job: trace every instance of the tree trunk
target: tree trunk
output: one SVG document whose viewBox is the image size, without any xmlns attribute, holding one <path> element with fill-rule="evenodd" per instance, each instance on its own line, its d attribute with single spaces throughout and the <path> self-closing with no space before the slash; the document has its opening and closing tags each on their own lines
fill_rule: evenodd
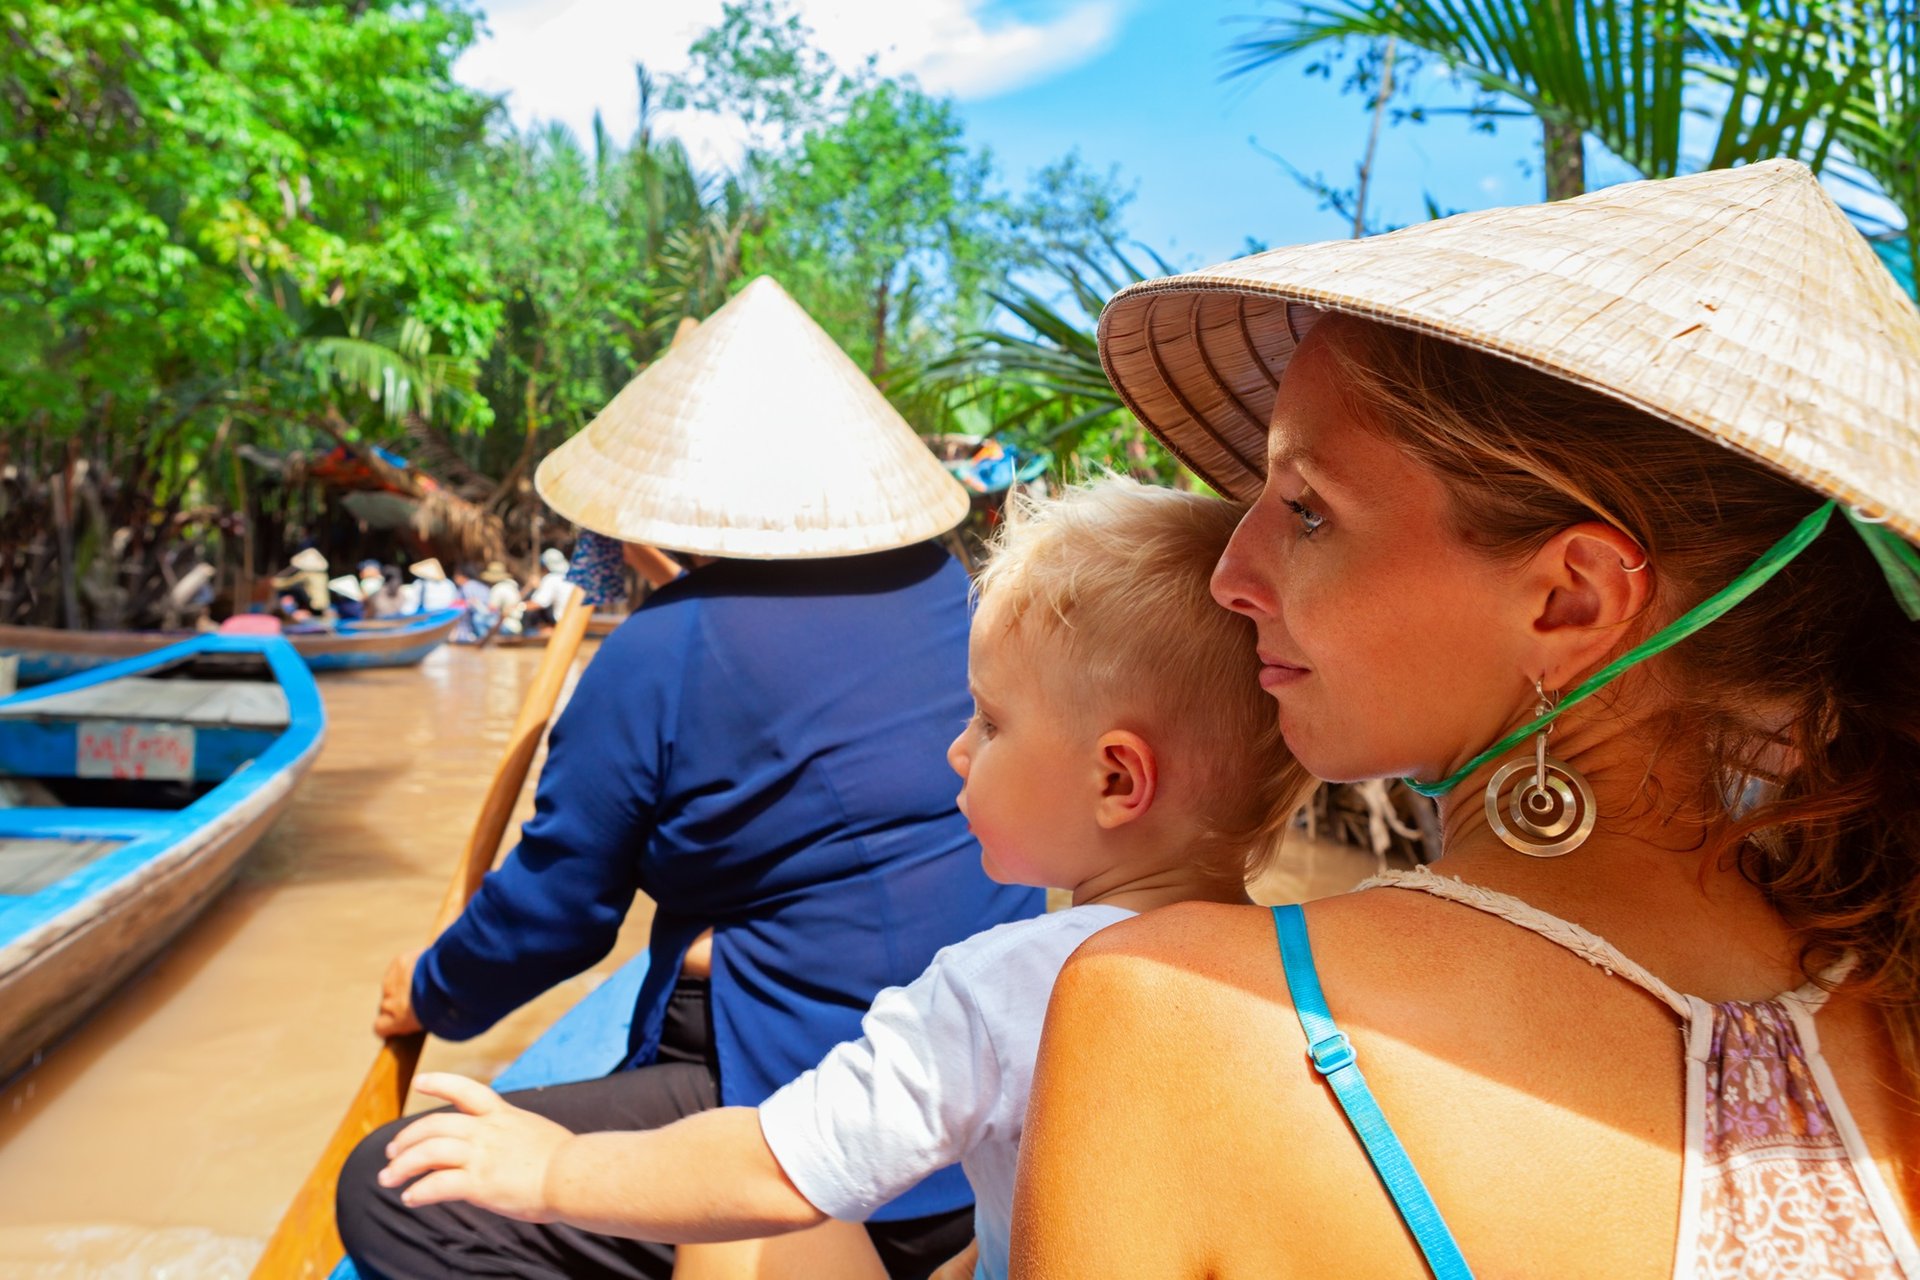
<svg viewBox="0 0 1920 1280">
<path fill-rule="evenodd" d="M 489 509 L 508 500 L 521 478 L 531 466 L 538 442 L 539 418 L 538 376 L 544 356 L 544 338 L 536 341 L 525 382 L 523 412 L 525 429 L 521 449 L 515 461 L 501 478 L 490 495 L 481 505 Z"/>
<path fill-rule="evenodd" d="M 1584 158 L 1584 131 L 1577 125 L 1557 122 L 1542 118 L 1546 176 L 1546 200 L 1555 201 L 1583 194 L 1586 190 Z"/>
<path fill-rule="evenodd" d="M 886 337 L 890 276 L 890 272 L 881 279 L 876 293 L 873 317 L 873 351 L 869 376 L 877 382 L 886 373 Z"/>
<path fill-rule="evenodd" d="M 1385 109 L 1392 95 L 1394 86 L 1393 75 L 1397 49 L 1397 41 L 1390 37 L 1385 43 L 1377 92 L 1373 105 L 1372 121 L 1364 155 L 1359 167 L 1354 210 L 1352 238 L 1358 239 L 1367 236 L 1365 217 L 1370 185 Z"/>
<path fill-rule="evenodd" d="M 63 619 L 66 630 L 81 630 L 77 590 L 77 573 L 72 525 L 72 480 L 74 461 L 70 455 L 64 466 L 51 478 L 50 495 L 55 526 L 55 542 L 60 568 L 60 585 Z"/>
</svg>

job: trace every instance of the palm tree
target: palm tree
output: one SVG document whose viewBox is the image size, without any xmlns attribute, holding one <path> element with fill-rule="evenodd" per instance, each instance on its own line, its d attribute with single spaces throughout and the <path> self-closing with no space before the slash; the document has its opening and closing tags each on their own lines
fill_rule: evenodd
<svg viewBox="0 0 1920 1280">
<path fill-rule="evenodd" d="M 1265 21 L 1231 47 L 1234 74 L 1248 74 L 1335 40 L 1393 40 L 1432 55 L 1488 93 L 1518 104 L 1542 122 L 1548 199 L 1577 195 L 1585 189 L 1584 140 L 1589 134 L 1646 177 L 1666 177 L 1681 172 L 1682 118 L 1705 113 L 1720 125 L 1705 167 L 1716 168 L 1782 155 L 1798 156 L 1819 168 L 1834 137 L 1826 127 L 1869 74 L 1869 68 L 1845 56 L 1858 42 L 1858 20 L 1852 6 L 1837 0 L 1422 0 L 1309 0 L 1288 16 Z M 1892 11 L 1904 0 L 1875 0 Z"/>
<path fill-rule="evenodd" d="M 1920 262 L 1920 10 L 1909 0 L 1872 0 L 1864 39 L 1846 53 L 1857 60 L 1864 74 L 1857 80 L 1835 129 L 1837 147 L 1849 169 L 1856 170 L 1901 213 L 1905 225 L 1898 232 L 1906 244 L 1908 264 Z"/>
<path fill-rule="evenodd" d="M 930 391 L 943 398 L 950 410 L 973 408 L 991 431 L 1006 433 L 1020 444 L 1048 448 L 1061 458 L 1092 451 L 1100 462 L 1157 472 L 1155 449 L 1108 382 L 1100 362 L 1094 321 L 1108 298 L 1128 285 L 1149 277 L 1111 240 L 1093 250 L 1062 248 L 1037 263 L 1040 275 L 1031 285 L 1012 280 L 990 295 L 1014 326 L 964 333 L 950 352 L 929 360 L 888 386 L 891 394 L 909 397 Z M 1173 268 L 1149 249 L 1157 274 L 1170 274 Z"/>
</svg>

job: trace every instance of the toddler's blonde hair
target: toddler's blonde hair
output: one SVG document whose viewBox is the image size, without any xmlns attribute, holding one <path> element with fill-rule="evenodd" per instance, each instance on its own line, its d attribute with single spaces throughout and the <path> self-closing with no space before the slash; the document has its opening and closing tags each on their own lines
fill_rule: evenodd
<svg viewBox="0 0 1920 1280">
<path fill-rule="evenodd" d="M 1219 606 L 1210 595 L 1210 576 L 1245 508 L 1224 500 L 1108 476 L 1042 500 L 1017 495 L 992 543 L 989 558 L 974 587 L 980 599 L 1004 609 L 1009 628 L 1050 637 L 1059 660 L 1035 677 L 1047 681 L 1070 713 L 1115 721 L 1139 716 L 1158 760 L 1163 781 L 1189 798 L 1199 825 L 1191 850 L 1195 861 L 1227 879 L 1246 881 L 1265 868 L 1277 851 L 1283 829 L 1313 782 L 1283 745 L 1274 701 L 1258 684 L 1259 665 L 1252 622 Z"/>
</svg>

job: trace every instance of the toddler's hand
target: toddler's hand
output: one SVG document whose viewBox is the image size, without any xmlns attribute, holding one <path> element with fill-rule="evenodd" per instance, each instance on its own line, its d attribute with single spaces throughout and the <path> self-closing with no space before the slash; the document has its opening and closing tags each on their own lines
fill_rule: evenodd
<svg viewBox="0 0 1920 1280">
<path fill-rule="evenodd" d="M 537 1223 L 552 1221 L 555 1216 L 546 1201 L 545 1176 L 556 1151 L 572 1134 L 561 1125 L 508 1104 L 489 1087 L 457 1075 L 430 1072 L 415 1079 L 414 1086 L 421 1093 L 451 1102 L 459 1111 L 427 1115 L 401 1131 L 387 1148 L 389 1163 L 379 1176 L 380 1185 L 395 1188 L 417 1178 L 400 1196 L 410 1208 L 459 1199 L 510 1218 Z"/>
</svg>

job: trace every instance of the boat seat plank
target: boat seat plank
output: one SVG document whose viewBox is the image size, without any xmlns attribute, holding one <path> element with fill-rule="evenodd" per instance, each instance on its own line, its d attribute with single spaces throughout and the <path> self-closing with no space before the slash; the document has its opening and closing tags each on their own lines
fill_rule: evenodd
<svg viewBox="0 0 1920 1280">
<path fill-rule="evenodd" d="M 0 896 L 23 896 L 36 893 L 120 847 L 125 841 L 99 839 L 87 840 L 38 839 L 0 837 Z"/>
<path fill-rule="evenodd" d="M 285 692 L 277 683 L 258 681 L 174 680 L 129 676 L 0 709 L 0 716 L 35 719 L 96 717 L 106 719 L 151 721 L 193 725 L 218 725 L 283 728 L 292 720 Z"/>
<path fill-rule="evenodd" d="M 60 807 L 62 801 L 42 782 L 33 778 L 16 778 L 0 776 L 0 809 Z"/>
</svg>

